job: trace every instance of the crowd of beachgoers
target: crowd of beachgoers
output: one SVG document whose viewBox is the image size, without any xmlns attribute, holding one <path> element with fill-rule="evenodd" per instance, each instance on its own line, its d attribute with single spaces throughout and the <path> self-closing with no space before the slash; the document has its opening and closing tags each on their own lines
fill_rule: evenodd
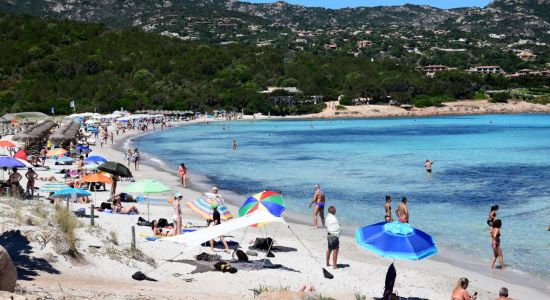
<svg viewBox="0 0 550 300">
<path fill-rule="evenodd" d="M 340 299 L 354 299 L 363 295 L 380 299 L 399 299 L 404 296 L 419 299 L 437 299 L 450 298 L 454 300 L 489 299 L 509 300 L 509 288 L 515 299 L 542 299 L 544 293 L 499 278 L 499 273 L 476 273 L 430 259 L 419 262 L 390 262 L 357 246 L 355 238 L 343 235 L 344 228 L 337 219 L 337 203 L 330 203 L 318 184 L 313 191 L 309 205 L 313 213 L 313 225 L 293 223 L 290 233 L 285 231 L 286 225 L 278 224 L 252 229 L 242 228 L 210 238 L 198 248 L 198 256 L 180 252 L 187 246 L 177 243 L 179 237 L 207 230 L 218 230 L 238 217 L 240 201 L 225 199 L 218 187 L 205 188 L 195 185 L 184 161 L 171 172 L 160 169 L 139 149 L 130 145 L 128 138 L 191 123 L 235 119 L 239 117 L 223 115 L 215 118 L 152 115 L 116 115 L 78 114 L 69 118 L 82 126 L 76 138 L 59 144 L 46 137 L 34 143 L 32 152 L 30 145 L 13 142 L 9 136 L 5 137 L 7 153 L 15 160 L 3 167 L 7 178 L 2 184 L 0 192 L 19 201 L 65 206 L 85 223 L 104 229 L 105 236 L 95 237 L 84 228 L 78 231 L 81 248 L 87 263 L 75 265 L 68 261 L 50 260 L 59 272 L 40 271 L 31 281 L 18 280 L 19 287 L 29 295 L 66 296 L 62 291 L 53 291 L 51 283 L 68 286 L 64 292 L 89 297 L 100 291 L 105 298 L 115 298 L 118 291 L 126 298 L 155 297 L 201 299 L 220 298 L 225 299 L 252 298 L 251 289 L 270 286 L 272 290 L 262 292 L 263 299 L 318 299 L 321 294 Z M 131 245 L 132 249 L 139 248 L 143 257 L 150 257 L 158 262 L 150 266 L 141 261 L 121 263 L 98 257 L 97 252 L 106 235 L 119 236 L 119 241 L 108 247 Z M 498 209 L 497 205 L 491 207 L 487 222 L 494 255 L 491 264 L 492 269 L 499 260 L 501 273 L 505 269 L 500 241 L 502 221 L 497 217 Z M 405 196 L 396 210 L 392 212 L 390 195 L 379 207 L 385 210 L 385 224 L 397 224 L 397 230 L 408 230 L 410 215 Z M 40 247 L 40 242 L 31 240 L 36 255 L 44 255 L 54 251 L 48 246 Z M 3 227 L 2 237 L 9 231 L 25 229 L 12 223 Z M 136 192 L 135 185 L 154 185 L 150 192 Z M 432 173 L 433 161 L 425 160 L 426 172 Z M 227 151 L 239 151 L 234 139 Z M 312 271 L 317 264 L 324 272 Z M 14 261 L 17 269 L 20 262 L 15 254 Z M 76 274 L 87 273 L 79 280 Z M 263 196 L 274 197 L 275 193 Z"/>
</svg>

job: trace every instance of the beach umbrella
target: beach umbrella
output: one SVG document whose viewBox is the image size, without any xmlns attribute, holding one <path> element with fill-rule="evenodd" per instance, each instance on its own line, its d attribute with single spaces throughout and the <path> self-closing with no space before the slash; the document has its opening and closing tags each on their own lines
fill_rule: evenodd
<svg viewBox="0 0 550 300">
<path fill-rule="evenodd" d="M 11 157 L 0 157 L 0 168 L 7 167 L 5 168 L 9 168 L 16 167 L 16 168 L 25 167 L 25 164 L 24 164 L 16 159 Z"/>
<path fill-rule="evenodd" d="M 68 152 L 68 151 L 62 148 L 54 148 L 47 152 L 47 154 L 46 154 L 48 157 L 57 156 L 63 155 Z"/>
<path fill-rule="evenodd" d="M 71 187 L 66 184 L 61 182 L 50 182 L 52 183 L 48 183 L 41 187 L 39 187 L 39 191 L 42 192 L 57 192 L 57 191 L 70 188 Z"/>
<path fill-rule="evenodd" d="M 212 215 L 213 211 L 212 208 L 212 204 L 215 203 L 218 205 L 218 210 L 220 213 L 220 217 L 224 220 L 228 220 L 234 217 L 227 208 L 222 200 L 216 197 L 210 197 L 206 194 L 192 201 L 187 202 L 186 204 L 192 211 L 196 213 L 200 216 L 206 219 L 212 219 Z"/>
<path fill-rule="evenodd" d="M 167 192 L 171 190 L 169 187 L 155 180 L 147 179 L 145 180 L 141 180 L 131 184 L 126 188 L 126 192 L 131 193 L 150 194 L 154 194 Z"/>
<path fill-rule="evenodd" d="M 25 166 L 23 167 L 29 168 L 33 168 L 34 166 L 27 161 L 22 159 L 16 158 L 14 158 Z"/>
<path fill-rule="evenodd" d="M 147 179 L 145 180 L 141 180 L 129 185 L 125 191 L 129 193 L 138 193 L 147 195 L 152 194 L 157 194 L 167 192 L 171 190 L 169 187 L 159 182 L 154 180 Z M 150 216 L 149 209 L 149 202 L 147 197 L 147 201 L 148 221 Z"/>
<path fill-rule="evenodd" d="M 357 229 L 355 235 L 357 244 L 383 257 L 408 260 L 420 260 L 435 255 L 438 250 L 430 235 L 420 230 L 415 228 L 408 223 L 394 222 L 389 223 L 385 222 L 381 222 Z"/>
<path fill-rule="evenodd" d="M 82 189 L 74 188 L 66 188 L 68 189 L 64 189 L 56 191 L 51 197 L 56 198 L 66 198 L 67 200 L 67 208 L 69 208 L 69 199 L 72 199 L 74 202 L 77 198 L 81 197 L 85 197 L 90 196 L 93 194 L 90 192 Z"/>
<path fill-rule="evenodd" d="M 70 163 L 74 162 L 74 159 L 70 157 L 64 156 L 60 157 L 57 157 L 52 159 L 59 163 Z"/>
<path fill-rule="evenodd" d="M 23 160 L 28 161 L 28 157 L 27 152 L 23 149 L 21 149 L 14 154 L 13 158 L 19 159 Z"/>
<path fill-rule="evenodd" d="M 13 143 L 13 142 L 5 140 L 0 140 L 0 147 L 10 148 L 15 147 L 17 146 Z"/>
<path fill-rule="evenodd" d="M 239 209 L 239 216 L 243 216 L 247 214 L 251 213 L 257 210 L 266 210 L 272 214 L 277 217 L 281 216 L 281 215 L 286 208 L 282 195 L 276 192 L 270 191 L 264 191 L 250 197 L 243 203 Z"/>
<path fill-rule="evenodd" d="M 89 153 L 93 151 L 89 146 L 81 145 L 79 145 L 75 147 L 74 152 L 77 153 Z"/>
<path fill-rule="evenodd" d="M 91 163 L 92 164 L 87 164 L 83 166 L 83 169 L 88 170 L 97 170 L 98 166 L 97 164 Z"/>
<path fill-rule="evenodd" d="M 112 184 L 112 178 L 100 173 L 94 173 L 96 174 L 92 174 L 84 176 L 81 180 L 85 182 L 92 183 L 103 183 Z"/>
<path fill-rule="evenodd" d="M 100 170 L 104 172 L 118 176 L 127 178 L 132 177 L 132 175 L 129 169 L 124 165 L 120 163 L 111 161 L 110 161 L 102 163 L 98 166 L 98 170 Z"/>
<path fill-rule="evenodd" d="M 83 161 L 86 163 L 90 163 L 101 164 L 108 161 L 107 160 L 107 159 L 101 156 L 97 156 L 97 155 L 95 156 L 90 156 Z"/>
</svg>

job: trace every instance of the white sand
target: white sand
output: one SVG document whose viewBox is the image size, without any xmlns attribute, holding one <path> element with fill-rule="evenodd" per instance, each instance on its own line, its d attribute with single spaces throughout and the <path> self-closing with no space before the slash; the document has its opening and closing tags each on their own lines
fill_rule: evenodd
<svg viewBox="0 0 550 300">
<path fill-rule="evenodd" d="M 253 271 L 241 270 L 235 274 L 216 272 L 189 274 L 195 267 L 176 260 L 193 260 L 193 256 L 203 251 L 210 252 L 209 248 L 200 248 L 180 255 L 180 245 L 161 241 L 146 242 L 141 234 L 150 235 L 151 229 L 144 227 L 136 226 L 137 246 L 145 254 L 154 258 L 158 267 L 154 270 L 144 263 L 124 260 L 120 262 L 109 258 L 105 253 L 108 247 L 119 249 L 129 248 L 131 240 L 131 226 L 136 225 L 137 216 L 100 213 L 95 222 L 98 229 L 92 229 L 87 225 L 90 219 L 80 219 L 87 224 L 78 230 L 79 248 L 86 262 L 72 262 L 54 253 L 50 243 L 43 251 L 35 241 L 30 244 L 34 247 L 32 255 L 38 257 L 47 257 L 47 253 L 53 253 L 58 260 L 51 263 L 61 274 L 50 274 L 42 272 L 31 281 L 18 281 L 21 287 L 33 294 L 46 294 L 53 297 L 70 296 L 77 298 L 127 298 L 236 299 L 253 298 L 250 289 L 257 288 L 260 284 L 271 286 L 288 286 L 292 289 L 297 289 L 304 284 L 313 285 L 321 294 L 339 299 L 354 299 L 355 292 L 372 297 L 381 297 L 386 270 L 391 261 L 381 258 L 357 246 L 353 237 L 342 236 L 339 263 L 347 266 L 335 271 L 328 269 L 336 277 L 332 280 L 324 279 L 321 270 L 308 255 L 306 251 L 286 228 L 280 224 L 267 226 L 267 233 L 277 241 L 277 245 L 297 248 L 294 252 L 275 252 L 276 257 L 270 260 L 275 264 L 280 264 L 289 269 L 265 269 Z M 479 272 L 469 271 L 432 258 L 420 262 L 396 261 L 397 275 L 395 290 L 403 297 L 415 297 L 425 299 L 449 299 L 451 291 L 459 277 L 468 277 L 471 282 L 469 290 L 478 292 L 478 299 L 495 299 L 501 286 L 507 286 L 513 299 L 548 299 L 550 287 L 547 283 L 545 289 L 537 290 L 502 280 L 513 271 L 487 270 Z M 176 192 L 182 193 L 186 201 L 197 198 L 200 193 L 191 189 L 181 189 L 175 172 L 169 173 L 143 164 L 140 171 L 132 172 L 137 179 L 155 179 L 168 185 Z M 299 224 L 290 224 L 312 252 L 319 263 L 323 263 L 326 249 L 326 231 Z M 226 239 L 238 241 L 244 238 L 242 245 L 246 248 L 250 240 L 264 235 L 258 230 L 250 227 L 244 237 L 245 230 L 234 232 Z M 93 153 L 104 156 L 111 160 L 122 161 L 123 154 L 109 145 L 102 147 L 96 146 Z M 169 206 L 150 205 L 151 219 L 166 218 L 171 219 L 173 208 Z M 204 221 L 183 205 L 184 224 L 188 222 L 197 225 L 204 225 Z M 137 269 L 147 273 L 159 282 L 138 282 L 130 278 Z M 115 246 L 105 239 L 110 231 L 116 231 L 119 246 Z M 96 204 L 107 199 L 109 192 L 97 192 Z M 146 205 L 137 204 L 142 217 L 148 218 Z M 6 223 L 2 229 L 25 228 Z M 123 191 L 129 182 L 121 182 L 117 191 Z M 220 251 L 221 258 L 230 259 L 230 255 Z M 90 205 L 71 204 L 73 209 Z M 237 208 L 229 205 L 230 210 L 236 215 Z M 170 197 L 171 193 L 152 197 Z M 115 142 L 121 142 L 120 137 L 115 137 Z M 240 202 L 244 199 L 226 199 Z M 89 247 L 91 245 L 101 246 L 97 249 Z M 39 172 L 41 176 L 50 172 Z M 263 257 L 249 257 L 255 260 Z M 175 278 L 174 273 L 182 274 Z M 192 279 L 192 283 L 183 280 Z M 168 262 L 169 258 L 177 261 Z M 222 190 L 222 194 L 230 193 Z"/>
</svg>

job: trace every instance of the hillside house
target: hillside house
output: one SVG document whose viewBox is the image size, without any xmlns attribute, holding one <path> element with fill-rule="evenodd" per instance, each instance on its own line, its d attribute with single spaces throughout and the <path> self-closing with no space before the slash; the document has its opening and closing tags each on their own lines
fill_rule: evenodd
<svg viewBox="0 0 550 300">
<path fill-rule="evenodd" d="M 372 46 L 372 42 L 368 40 L 360 40 L 362 41 L 358 41 L 356 45 L 358 49 L 362 49 L 371 47 Z"/>
<path fill-rule="evenodd" d="M 435 73 L 449 70 L 450 69 L 446 66 L 442 65 L 428 65 L 423 68 L 423 70 L 426 76 L 432 77 L 436 74 Z"/>
<path fill-rule="evenodd" d="M 530 50 L 522 50 L 522 51 L 515 55 L 519 58 L 524 61 L 533 61 L 536 59 L 537 55 L 533 54 Z"/>
<path fill-rule="evenodd" d="M 478 66 L 473 68 L 472 67 L 469 71 L 472 73 L 483 74 L 503 74 L 504 72 L 501 67 L 497 66 Z"/>
</svg>

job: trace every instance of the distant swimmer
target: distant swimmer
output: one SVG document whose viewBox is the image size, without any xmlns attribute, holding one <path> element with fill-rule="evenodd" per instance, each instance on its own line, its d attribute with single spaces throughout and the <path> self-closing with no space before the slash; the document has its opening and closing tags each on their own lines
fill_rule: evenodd
<svg viewBox="0 0 550 300">
<path fill-rule="evenodd" d="M 432 165 L 434 162 L 429 160 L 428 158 L 425 163 L 425 168 L 427 172 L 428 173 L 432 173 Z"/>
<path fill-rule="evenodd" d="M 386 194 L 385 201 L 385 206 L 384 204 L 385 210 L 385 221 L 387 222 L 391 222 L 393 221 L 391 209 L 391 196 L 387 195 Z"/>
<path fill-rule="evenodd" d="M 232 148 L 234 151 L 237 150 L 237 144 L 236 139 L 233 139 L 232 144 Z"/>
<path fill-rule="evenodd" d="M 402 197 L 401 203 L 398 207 L 395 212 L 397 217 L 398 217 L 399 222 L 405 223 L 409 223 L 409 212 L 407 206 L 407 199 L 406 197 Z"/>
</svg>

